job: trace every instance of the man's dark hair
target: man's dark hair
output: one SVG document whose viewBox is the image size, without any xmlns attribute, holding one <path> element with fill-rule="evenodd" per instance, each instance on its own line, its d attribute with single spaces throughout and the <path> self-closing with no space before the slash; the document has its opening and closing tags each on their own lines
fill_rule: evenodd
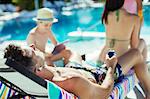
<svg viewBox="0 0 150 99">
<path fill-rule="evenodd" d="M 9 58 L 13 59 L 21 64 L 29 69 L 30 67 L 31 69 L 34 64 L 31 57 L 23 56 L 23 51 L 20 46 L 17 46 L 13 44 L 9 44 L 8 47 L 5 48 L 4 54 L 4 58 Z"/>
</svg>

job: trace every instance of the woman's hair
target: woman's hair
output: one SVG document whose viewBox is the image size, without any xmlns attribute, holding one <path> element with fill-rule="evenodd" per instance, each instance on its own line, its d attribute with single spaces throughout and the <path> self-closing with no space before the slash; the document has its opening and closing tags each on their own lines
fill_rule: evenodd
<svg viewBox="0 0 150 99">
<path fill-rule="evenodd" d="M 124 0 L 106 0 L 106 1 L 103 14 L 102 16 L 102 20 L 101 20 L 103 25 L 104 21 L 107 25 L 108 22 L 107 17 L 108 19 L 108 15 L 110 11 L 115 11 L 119 9 L 123 6 L 124 2 Z"/>
<path fill-rule="evenodd" d="M 8 47 L 7 46 L 4 52 L 4 58 L 9 58 L 13 59 L 18 62 L 24 66 L 28 69 L 29 69 L 33 68 L 31 67 L 34 66 L 34 62 L 33 62 L 31 57 L 23 56 L 23 51 L 20 46 L 17 46 L 13 44 L 9 44 Z"/>
</svg>

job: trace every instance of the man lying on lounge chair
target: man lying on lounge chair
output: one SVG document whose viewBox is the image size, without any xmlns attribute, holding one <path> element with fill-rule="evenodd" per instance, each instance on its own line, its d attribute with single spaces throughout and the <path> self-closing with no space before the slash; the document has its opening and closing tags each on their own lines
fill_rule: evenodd
<svg viewBox="0 0 150 99">
<path fill-rule="evenodd" d="M 111 60 L 107 61 L 109 69 L 108 67 L 108 70 L 105 79 L 101 85 L 94 83 L 92 83 L 97 81 L 96 80 L 92 74 L 91 72 L 81 69 L 67 68 L 66 66 L 65 68 L 59 67 L 40 66 L 37 66 L 37 61 L 42 60 L 39 56 L 37 57 L 34 51 L 30 49 L 24 49 L 18 46 L 12 45 L 10 45 L 6 48 L 5 53 L 5 58 L 11 58 L 25 66 L 25 67 L 39 76 L 45 79 L 52 81 L 59 86 L 69 92 L 73 93 L 82 99 L 91 99 L 91 97 L 95 99 L 99 99 L 100 98 L 105 99 L 103 98 L 108 98 L 112 90 L 114 81 L 113 76 L 114 68 L 116 64 L 116 59 L 114 56 Z M 92 80 L 93 82 L 91 82 Z M 89 79 L 91 80 L 88 80 Z"/>
<path fill-rule="evenodd" d="M 114 54 L 111 58 L 107 57 L 105 63 L 108 65 L 105 65 L 108 69 L 105 79 L 102 78 L 104 77 L 100 75 L 103 74 L 101 69 L 96 69 L 98 68 L 93 69 L 85 68 L 86 67 L 82 68 L 81 67 L 76 69 L 72 68 L 71 68 L 51 67 L 38 65 L 36 64 L 39 59 L 42 63 L 44 61 L 41 57 L 37 56 L 36 52 L 33 51 L 35 50 L 22 48 L 21 47 L 13 45 L 10 45 L 6 48 L 5 53 L 5 58 L 10 58 L 20 63 L 28 69 L 33 72 L 37 75 L 45 79 L 52 81 L 59 86 L 69 92 L 73 93 L 78 96 L 82 99 L 88 99 L 86 98 L 92 99 L 89 97 L 91 97 L 95 99 L 103 98 L 101 99 L 108 98 L 112 90 L 114 81 L 113 74 L 114 76 L 114 71 L 119 71 L 118 76 L 119 77 L 123 76 L 122 71 L 124 71 L 124 68 L 121 68 L 119 64 L 117 63 L 117 59 Z M 100 83 L 101 85 L 96 84 L 96 83 Z M 134 53 L 134 50 L 130 50 L 133 52 Z M 138 53 L 135 50 L 136 54 Z M 101 84 L 101 80 L 103 81 Z M 133 55 L 133 56 L 134 57 L 136 55 Z"/>
</svg>

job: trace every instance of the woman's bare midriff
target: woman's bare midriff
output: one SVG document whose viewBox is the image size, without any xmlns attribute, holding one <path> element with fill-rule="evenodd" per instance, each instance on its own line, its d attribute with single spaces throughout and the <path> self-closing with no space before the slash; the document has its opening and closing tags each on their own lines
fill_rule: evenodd
<svg viewBox="0 0 150 99">
<path fill-rule="evenodd" d="M 130 46 L 128 45 L 130 45 L 130 41 L 123 42 L 119 41 L 115 41 L 115 43 L 113 47 L 111 49 L 110 46 L 110 41 L 108 40 L 106 40 L 106 43 L 102 50 L 100 57 L 100 59 L 103 63 L 105 59 L 105 56 L 110 49 L 113 50 L 115 50 L 117 57 L 119 57 L 128 51 Z"/>
</svg>

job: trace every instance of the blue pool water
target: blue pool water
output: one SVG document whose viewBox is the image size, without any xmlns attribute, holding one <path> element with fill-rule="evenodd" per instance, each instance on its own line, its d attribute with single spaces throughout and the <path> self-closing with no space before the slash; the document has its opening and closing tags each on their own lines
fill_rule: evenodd
<svg viewBox="0 0 150 99">
<path fill-rule="evenodd" d="M 61 13 L 56 16 L 58 19 L 60 21 L 54 24 L 53 23 L 52 29 L 55 35 L 58 40 L 58 41 L 62 41 L 68 38 L 67 34 L 70 32 L 78 30 L 76 29 L 78 28 L 82 28 L 80 29 L 85 30 L 92 25 L 99 21 L 100 21 L 102 12 L 103 12 L 103 8 L 90 8 L 86 9 L 82 8 L 84 9 L 73 10 L 69 13 L 71 13 L 71 15 L 65 15 Z M 23 18 L 21 17 L 19 18 L 7 21 L 1 26 L 0 33 L 0 37 L 9 36 L 8 40 L 25 40 L 28 33 L 30 29 L 32 29 L 37 24 L 31 19 L 33 18 Z M 149 33 L 150 31 L 150 6 L 144 6 L 144 23 L 141 31 L 142 35 L 150 35 Z M 101 23 L 94 28 L 89 31 L 95 31 L 104 32 L 104 27 Z"/>
</svg>

